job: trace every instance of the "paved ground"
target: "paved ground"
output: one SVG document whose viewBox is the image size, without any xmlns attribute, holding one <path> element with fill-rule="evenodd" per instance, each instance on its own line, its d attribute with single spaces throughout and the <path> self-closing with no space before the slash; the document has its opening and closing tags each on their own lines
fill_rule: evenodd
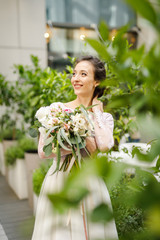
<svg viewBox="0 0 160 240">
<path fill-rule="evenodd" d="M 31 238 L 33 227 L 33 223 L 34 221 L 32 212 L 28 204 L 28 200 L 19 200 L 14 193 L 9 187 L 4 177 L 0 174 L 0 240 L 30 240 Z"/>
</svg>

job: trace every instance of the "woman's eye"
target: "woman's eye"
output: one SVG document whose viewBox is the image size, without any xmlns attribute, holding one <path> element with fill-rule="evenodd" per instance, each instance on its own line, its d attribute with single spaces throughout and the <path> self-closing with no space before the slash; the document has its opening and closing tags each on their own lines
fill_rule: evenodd
<svg viewBox="0 0 160 240">
<path fill-rule="evenodd" d="M 73 73 L 73 76 L 75 76 L 75 73 Z"/>
<path fill-rule="evenodd" d="M 82 73 L 82 76 L 87 76 L 87 74 L 86 73 Z"/>
</svg>

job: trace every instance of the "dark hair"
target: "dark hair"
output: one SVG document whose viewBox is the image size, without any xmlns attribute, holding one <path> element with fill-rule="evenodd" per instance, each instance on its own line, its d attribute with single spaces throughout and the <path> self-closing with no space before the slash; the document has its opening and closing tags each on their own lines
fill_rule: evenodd
<svg viewBox="0 0 160 240">
<path fill-rule="evenodd" d="M 79 62 L 84 61 L 88 61 L 93 65 L 94 69 L 94 78 L 95 80 L 100 82 L 106 79 L 106 72 L 104 64 L 99 58 L 92 56 L 88 55 L 86 56 L 82 56 L 76 59 L 75 63 L 75 67 Z M 103 95 L 105 88 L 104 88 L 97 86 L 94 91 L 93 96 L 93 98 L 97 96 L 100 97 Z"/>
</svg>

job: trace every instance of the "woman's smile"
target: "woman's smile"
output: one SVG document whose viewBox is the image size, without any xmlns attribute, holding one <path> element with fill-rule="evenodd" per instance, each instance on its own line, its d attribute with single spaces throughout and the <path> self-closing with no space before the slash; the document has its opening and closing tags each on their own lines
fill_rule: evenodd
<svg viewBox="0 0 160 240">
<path fill-rule="evenodd" d="M 79 88 L 83 87 L 83 85 L 78 83 L 76 83 L 72 86 L 74 86 L 74 89 L 81 89 Z"/>
</svg>

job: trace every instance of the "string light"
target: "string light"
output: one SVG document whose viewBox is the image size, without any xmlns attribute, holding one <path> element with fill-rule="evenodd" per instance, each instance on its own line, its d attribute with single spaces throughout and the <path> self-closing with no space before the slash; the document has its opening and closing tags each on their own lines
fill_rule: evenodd
<svg viewBox="0 0 160 240">
<path fill-rule="evenodd" d="M 84 40 L 86 36 L 83 34 L 82 35 L 81 33 L 80 38 L 82 41 Z"/>
</svg>

